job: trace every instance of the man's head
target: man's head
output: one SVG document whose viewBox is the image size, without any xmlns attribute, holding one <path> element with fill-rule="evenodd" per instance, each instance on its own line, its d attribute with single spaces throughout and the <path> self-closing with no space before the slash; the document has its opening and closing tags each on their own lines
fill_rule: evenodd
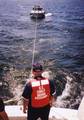
<svg viewBox="0 0 84 120">
<path fill-rule="evenodd" d="M 35 63 L 37 64 L 33 64 L 33 68 L 32 73 L 33 71 L 34 76 L 41 76 L 42 72 L 43 72 L 43 68 L 41 64 L 39 63 Z"/>
</svg>

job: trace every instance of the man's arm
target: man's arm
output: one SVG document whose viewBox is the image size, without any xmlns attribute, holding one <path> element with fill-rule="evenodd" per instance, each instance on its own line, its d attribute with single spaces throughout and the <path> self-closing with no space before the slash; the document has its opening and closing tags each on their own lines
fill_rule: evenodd
<svg viewBox="0 0 84 120">
<path fill-rule="evenodd" d="M 55 104 L 56 98 L 56 89 L 55 84 L 53 80 L 50 80 L 50 96 L 51 94 L 50 99 L 50 104 L 51 106 Z"/>
<path fill-rule="evenodd" d="M 27 109 L 28 111 L 28 106 L 29 100 L 25 98 L 23 98 L 23 113 L 26 113 Z"/>
<path fill-rule="evenodd" d="M 27 83 L 24 89 L 22 94 L 23 102 L 23 112 L 26 113 L 26 111 L 28 108 L 29 101 L 31 94 L 31 86 L 28 82 L 28 85 Z"/>
</svg>

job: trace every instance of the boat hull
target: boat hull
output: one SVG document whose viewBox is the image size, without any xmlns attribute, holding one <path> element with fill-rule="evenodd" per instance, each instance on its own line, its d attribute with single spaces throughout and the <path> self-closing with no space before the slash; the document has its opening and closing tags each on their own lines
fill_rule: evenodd
<svg viewBox="0 0 84 120">
<path fill-rule="evenodd" d="M 30 17 L 33 19 L 41 19 L 45 18 L 45 14 L 32 13 L 30 13 Z"/>
</svg>

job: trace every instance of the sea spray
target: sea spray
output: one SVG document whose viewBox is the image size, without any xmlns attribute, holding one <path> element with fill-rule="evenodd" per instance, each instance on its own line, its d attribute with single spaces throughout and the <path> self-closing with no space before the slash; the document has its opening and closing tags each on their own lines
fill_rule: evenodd
<svg viewBox="0 0 84 120">
<path fill-rule="evenodd" d="M 76 81 L 76 77 L 74 77 L 74 75 L 70 73 L 67 72 L 65 77 L 66 81 L 66 84 L 63 91 L 61 95 L 57 97 L 56 106 L 69 108 L 73 108 L 78 109 L 81 99 L 82 98 L 80 88 L 78 82 Z"/>
<path fill-rule="evenodd" d="M 58 69 L 46 69 L 44 73 L 44 76 L 47 75 L 47 78 L 52 79 L 55 81 L 57 95 L 57 99 L 54 105 L 56 107 L 60 107 L 73 108 L 77 109 L 79 105 L 83 95 L 84 95 L 84 86 L 83 82 L 84 78 L 83 73 L 73 73 L 67 70 L 63 69 L 59 68 L 61 69 L 56 68 Z M 5 67 L 6 68 L 5 66 L 2 66 L 0 68 L 2 68 L 3 73 L 2 76 L 3 79 L 0 79 L 0 83 L 2 80 L 8 84 L 6 91 L 4 87 L 0 86 L 1 92 L 0 90 L 0 94 L 1 96 L 3 92 L 3 96 L 4 100 L 10 100 L 10 99 L 12 100 L 5 103 L 8 104 L 20 104 L 21 102 L 21 96 L 24 86 L 27 81 L 28 78 L 30 74 L 30 68 L 21 69 L 17 69 L 13 67 L 7 67 L 7 70 L 3 68 Z"/>
</svg>

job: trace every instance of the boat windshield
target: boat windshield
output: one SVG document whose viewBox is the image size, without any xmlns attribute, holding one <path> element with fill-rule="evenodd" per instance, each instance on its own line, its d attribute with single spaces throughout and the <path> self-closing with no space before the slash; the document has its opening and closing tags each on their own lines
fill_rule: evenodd
<svg viewBox="0 0 84 120">
<path fill-rule="evenodd" d="M 41 10 L 43 9 L 39 6 L 36 6 L 32 9 L 35 10 Z"/>
</svg>

